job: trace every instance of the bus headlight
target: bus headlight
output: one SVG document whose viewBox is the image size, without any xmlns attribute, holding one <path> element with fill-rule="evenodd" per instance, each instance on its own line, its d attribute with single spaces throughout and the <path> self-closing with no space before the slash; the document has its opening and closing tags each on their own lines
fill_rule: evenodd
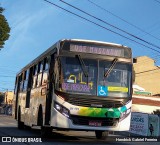
<svg viewBox="0 0 160 145">
<path fill-rule="evenodd" d="M 59 104 L 55 103 L 55 109 L 60 112 L 61 112 L 62 108 Z"/>
<path fill-rule="evenodd" d="M 63 106 L 56 102 L 54 104 L 54 108 L 59 112 L 68 118 L 69 118 L 69 110 Z"/>
</svg>

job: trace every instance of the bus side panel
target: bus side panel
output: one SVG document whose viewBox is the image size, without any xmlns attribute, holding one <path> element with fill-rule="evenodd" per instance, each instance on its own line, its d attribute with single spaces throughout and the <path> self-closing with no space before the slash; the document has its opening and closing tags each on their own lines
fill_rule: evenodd
<svg viewBox="0 0 160 145">
<path fill-rule="evenodd" d="M 16 95 L 14 93 L 13 97 L 12 110 L 12 116 L 15 120 L 16 119 L 16 115 L 15 114 L 17 113 L 15 108 L 16 106 Z"/>
<path fill-rule="evenodd" d="M 43 120 L 44 123 L 45 115 L 46 100 L 46 96 L 45 93 L 43 94 L 44 89 L 46 89 L 46 87 L 42 86 L 43 87 L 36 88 L 31 90 L 30 105 L 30 109 L 27 111 L 25 112 L 28 112 L 30 120 L 30 126 L 35 125 L 37 125 L 38 117 L 38 113 L 40 105 L 42 106 Z"/>
<path fill-rule="evenodd" d="M 45 117 L 46 113 L 45 115 L 46 101 L 46 97 L 47 89 L 47 85 L 45 85 L 38 88 L 38 97 L 37 95 L 38 103 L 37 117 L 37 121 L 38 119 L 38 113 L 40 105 L 42 106 L 43 121 L 43 125 L 45 121 Z"/>
<path fill-rule="evenodd" d="M 119 131 L 129 131 L 130 127 L 131 113 L 130 111 L 130 114 L 123 120 L 119 122 L 119 127 L 120 125 Z"/>
<path fill-rule="evenodd" d="M 37 114 L 38 106 L 37 93 L 37 89 L 36 88 L 31 90 L 30 105 L 30 114 L 31 112 L 30 117 L 31 118 L 30 123 L 32 125 L 36 125 L 37 123 Z"/>
<path fill-rule="evenodd" d="M 30 126 L 31 126 L 31 123 L 30 118 L 31 120 L 30 116 L 31 112 L 30 108 L 25 108 L 24 114 L 25 112 L 24 119 L 25 120 L 24 123 L 25 125 Z"/>
<path fill-rule="evenodd" d="M 35 114 L 35 108 L 37 108 L 34 104 L 33 106 L 34 102 L 35 102 L 37 101 L 33 101 L 34 97 L 33 93 L 34 94 L 33 92 L 35 92 L 35 88 L 33 91 L 32 89 L 30 96 L 31 94 L 30 98 L 29 102 L 30 100 L 30 107 L 28 108 L 24 108 L 24 124 L 28 126 L 31 126 L 36 123 L 34 122 L 35 120 L 35 116 L 34 118 Z"/>
<path fill-rule="evenodd" d="M 25 115 L 23 116 L 25 117 L 24 121 L 25 119 L 24 124 L 28 126 L 32 126 L 33 123 L 32 122 L 33 118 L 32 120 L 33 114 L 33 108 L 31 106 L 31 104 L 29 108 L 25 108 L 25 112 L 24 110 Z M 30 102 L 32 102 L 31 99 L 30 100 Z M 32 94 L 31 97 L 30 98 L 32 98 Z"/>
<path fill-rule="evenodd" d="M 25 122 L 25 108 L 26 98 L 26 94 L 24 93 L 19 93 L 18 98 L 19 98 L 18 101 L 18 106 L 20 106 L 20 107 L 21 113 L 20 111 L 21 117 L 21 121 L 24 122 Z"/>
</svg>

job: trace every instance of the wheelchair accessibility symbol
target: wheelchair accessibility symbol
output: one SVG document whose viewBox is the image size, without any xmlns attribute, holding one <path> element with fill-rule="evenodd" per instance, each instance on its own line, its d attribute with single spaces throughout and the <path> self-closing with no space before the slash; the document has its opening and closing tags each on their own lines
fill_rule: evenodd
<svg viewBox="0 0 160 145">
<path fill-rule="evenodd" d="M 98 86 L 98 96 L 107 96 L 108 94 L 108 88 L 105 86 Z"/>
</svg>

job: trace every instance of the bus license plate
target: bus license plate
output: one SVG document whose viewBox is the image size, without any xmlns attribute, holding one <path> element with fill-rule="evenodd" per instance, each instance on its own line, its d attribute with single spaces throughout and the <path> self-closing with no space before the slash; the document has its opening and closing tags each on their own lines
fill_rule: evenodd
<svg viewBox="0 0 160 145">
<path fill-rule="evenodd" d="M 99 127 L 97 126 L 102 126 L 102 122 L 98 121 L 89 121 L 89 126 L 94 126 Z"/>
</svg>

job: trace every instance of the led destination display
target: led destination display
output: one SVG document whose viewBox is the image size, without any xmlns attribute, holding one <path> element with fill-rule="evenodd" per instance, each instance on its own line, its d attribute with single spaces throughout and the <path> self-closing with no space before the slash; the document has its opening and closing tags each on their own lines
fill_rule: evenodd
<svg viewBox="0 0 160 145">
<path fill-rule="evenodd" d="M 130 57 L 130 55 L 127 51 L 127 54 L 125 51 L 126 51 L 124 48 L 119 48 L 111 46 L 90 46 L 86 45 L 88 46 L 82 45 L 78 45 L 70 44 L 70 51 L 75 52 L 89 53 L 94 54 L 98 54 L 112 56 L 126 57 Z"/>
</svg>

